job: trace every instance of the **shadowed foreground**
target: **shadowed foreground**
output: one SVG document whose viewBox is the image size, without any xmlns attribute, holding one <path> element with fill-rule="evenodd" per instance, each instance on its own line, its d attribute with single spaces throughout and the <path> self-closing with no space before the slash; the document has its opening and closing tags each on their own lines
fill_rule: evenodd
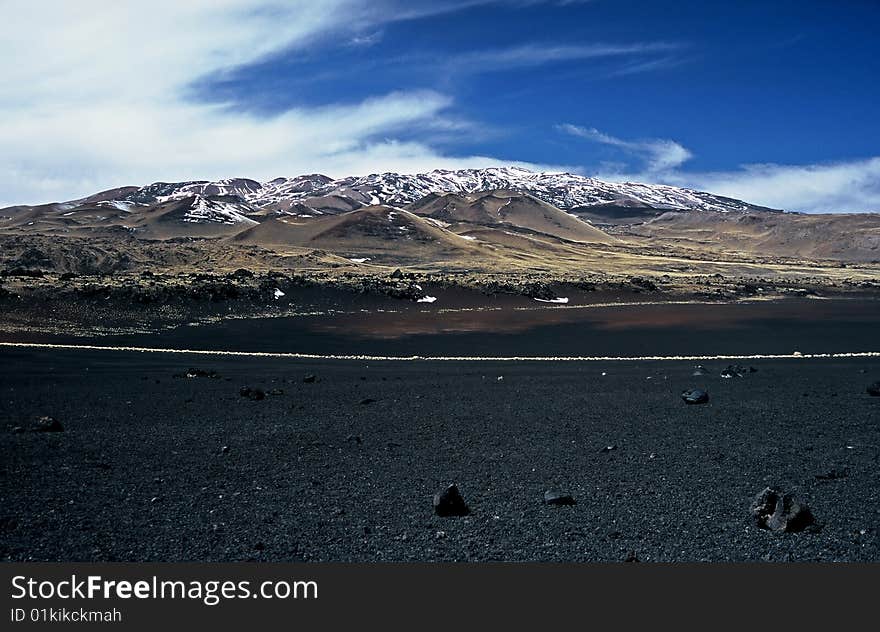
<svg viewBox="0 0 880 632">
<path fill-rule="evenodd" d="M 757 372 L 729 380 L 718 377 L 727 362 L 708 366 L 711 376 L 692 377 L 693 363 L 509 363 L 329 362 L 150 355 L 120 352 L 5 350 L 0 351 L 0 498 L 0 553 L 3 559 L 72 561 L 295 560 L 322 561 L 455 560 L 618 561 L 632 553 L 642 561 L 727 560 L 880 560 L 876 530 L 880 513 L 880 401 L 864 391 L 878 373 L 877 359 L 753 361 Z M 800 533 L 778 535 L 756 528 L 748 511 L 753 497 L 771 483 L 809 502 L 819 526 Z M 472 510 L 468 517 L 439 518 L 433 514 L 431 496 L 454 480 Z M 62 423 L 64 432 L 12 432 L 44 414 Z M 710 391 L 709 405 L 685 406 L 678 394 L 691 386 Z M 542 505 L 545 490 L 569 491 L 578 503 L 573 506 Z M 220 377 L 179 378 L 190 366 L 219 372 Z M 244 385 L 267 392 L 264 400 L 252 400 L 238 393 Z"/>
</svg>

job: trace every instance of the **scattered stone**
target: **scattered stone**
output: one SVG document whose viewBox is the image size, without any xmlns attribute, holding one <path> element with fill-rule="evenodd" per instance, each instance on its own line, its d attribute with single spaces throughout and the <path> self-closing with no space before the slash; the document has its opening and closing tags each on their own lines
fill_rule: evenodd
<svg viewBox="0 0 880 632">
<path fill-rule="evenodd" d="M 871 384 L 867 387 L 866 392 L 871 396 L 880 397 L 880 381 Z"/>
<path fill-rule="evenodd" d="M 272 389 L 267 393 L 270 395 L 276 396 L 283 395 L 284 393 L 283 389 L 277 388 L 273 389 Z"/>
<path fill-rule="evenodd" d="M 399 279 L 403 277 L 402 271 L 398 268 L 391 273 L 390 277 L 394 279 Z"/>
<path fill-rule="evenodd" d="M 16 426 L 12 428 L 12 433 L 17 434 L 23 433 L 26 431 L 24 427 L 18 426 Z"/>
<path fill-rule="evenodd" d="M 216 379 L 222 377 L 216 371 L 210 370 L 206 370 L 195 368 L 189 368 L 185 374 L 185 378 L 211 378 Z"/>
<path fill-rule="evenodd" d="M 469 509 L 459 491 L 457 485 L 453 483 L 444 490 L 435 494 L 433 500 L 434 509 L 436 514 L 441 517 L 462 516 L 469 514 Z"/>
<path fill-rule="evenodd" d="M 849 472 L 848 468 L 843 468 L 841 469 L 832 469 L 825 473 L 821 474 L 816 474 L 815 477 L 817 480 L 824 481 L 837 480 L 842 479 L 847 477 Z"/>
<path fill-rule="evenodd" d="M 808 506 L 793 496 L 768 487 L 756 496 L 751 509 L 751 513 L 759 527 L 776 532 L 796 532 L 801 531 L 813 524 L 814 519 Z"/>
<path fill-rule="evenodd" d="M 40 416 L 35 422 L 33 429 L 34 432 L 63 432 L 64 429 L 60 422 L 50 416 Z"/>
<path fill-rule="evenodd" d="M 363 438 L 359 435 L 349 435 L 346 437 L 346 441 L 353 441 L 359 445 L 363 443 Z"/>
<path fill-rule="evenodd" d="M 253 401 L 257 401 L 265 399 L 265 392 L 258 388 L 253 388 L 245 386 L 240 389 L 239 393 L 241 397 L 245 397 Z"/>
<path fill-rule="evenodd" d="M 699 389 L 692 389 L 681 392 L 681 397 L 685 403 L 689 405 L 704 404 L 709 401 L 709 396 L 707 392 Z"/>
<path fill-rule="evenodd" d="M 738 365 L 729 365 L 720 374 L 722 378 L 744 377 L 746 374 L 758 372 L 756 368 L 750 366 L 746 367 Z"/>
<path fill-rule="evenodd" d="M 376 403 L 374 402 L 378 401 L 372 398 L 364 398 L 358 403 L 361 405 L 368 405 L 372 403 Z"/>
<path fill-rule="evenodd" d="M 692 374 L 694 377 L 705 376 L 711 375 L 710 373 L 705 367 L 701 365 L 697 365 L 694 370 Z"/>
<path fill-rule="evenodd" d="M 646 278 L 638 277 L 631 277 L 629 282 L 639 288 L 649 291 L 656 291 L 659 287 L 651 280 Z"/>
<path fill-rule="evenodd" d="M 626 563 L 639 563 L 640 561 L 634 551 L 629 551 L 624 561 Z"/>
<path fill-rule="evenodd" d="M 617 449 L 617 445 L 610 445 L 603 447 L 601 450 L 602 453 L 605 453 L 613 451 Z"/>
<path fill-rule="evenodd" d="M 311 375 L 306 375 L 303 379 L 304 384 L 305 383 L 315 383 L 317 378 L 314 374 L 309 374 Z"/>
<path fill-rule="evenodd" d="M 229 454 L 230 452 L 230 447 L 228 446 L 224 446 L 220 449 L 220 453 L 223 454 Z"/>
<path fill-rule="evenodd" d="M 569 493 L 553 490 L 549 490 L 544 492 L 543 499 L 544 504 L 553 505 L 561 505 L 570 506 L 576 504 L 576 500 Z"/>
</svg>

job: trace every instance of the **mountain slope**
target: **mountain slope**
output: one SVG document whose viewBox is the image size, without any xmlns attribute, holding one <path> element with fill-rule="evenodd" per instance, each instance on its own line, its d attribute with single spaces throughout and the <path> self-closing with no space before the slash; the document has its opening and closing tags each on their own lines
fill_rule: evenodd
<svg viewBox="0 0 880 632">
<path fill-rule="evenodd" d="M 341 214 L 314 218 L 279 216 L 269 219 L 234 236 L 233 242 L 271 247 L 297 246 L 327 250 L 353 258 L 389 258 L 434 261 L 454 256 L 481 255 L 477 246 L 466 239 L 431 223 L 426 219 L 402 209 L 376 205 Z"/>
<path fill-rule="evenodd" d="M 880 214 L 796 214 L 726 213 L 710 212 L 698 214 L 670 212 L 641 225 L 630 228 L 629 234 L 645 238 L 651 243 L 665 242 L 681 246 L 687 246 L 701 251 L 734 252 L 745 254 L 781 256 L 815 260 L 836 260 L 854 262 L 880 262 Z"/>
<path fill-rule="evenodd" d="M 465 195 L 455 194 L 431 194 L 408 207 L 412 212 L 449 224 L 472 224 L 482 226 L 502 227 L 514 230 L 524 230 L 571 241 L 593 243 L 613 243 L 615 239 L 589 224 L 530 195 L 509 191 L 491 191 Z"/>
</svg>

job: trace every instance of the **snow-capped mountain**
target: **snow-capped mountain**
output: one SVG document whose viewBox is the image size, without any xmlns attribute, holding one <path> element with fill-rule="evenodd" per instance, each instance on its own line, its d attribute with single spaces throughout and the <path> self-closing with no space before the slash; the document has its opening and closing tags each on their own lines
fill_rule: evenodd
<svg viewBox="0 0 880 632">
<path fill-rule="evenodd" d="M 261 209 L 284 211 L 295 204 L 297 214 L 305 207 L 324 213 L 340 212 L 374 204 L 406 206 L 430 194 L 455 193 L 462 194 L 501 189 L 528 193 L 563 210 L 579 212 L 606 205 L 649 208 L 659 210 L 743 211 L 770 210 L 741 201 L 698 191 L 665 185 L 630 183 L 614 183 L 568 173 L 535 172 L 515 167 L 495 168 L 458 170 L 437 170 L 420 174 L 383 173 L 335 180 L 320 174 L 303 175 L 292 178 L 279 178 L 263 183 L 247 179 L 230 179 L 213 182 L 195 181 L 176 183 L 157 183 L 126 193 L 113 202 L 141 204 L 151 204 L 196 195 L 209 198 L 219 196 L 237 198 L 257 211 Z"/>
<path fill-rule="evenodd" d="M 772 211 L 742 201 L 672 186 L 634 183 L 614 183 L 568 173 L 535 172 L 514 167 L 458 170 L 437 170 L 420 174 L 385 173 L 335 179 L 316 173 L 261 182 L 243 178 L 208 181 L 158 182 L 142 187 L 120 187 L 68 202 L 36 206 L 11 207 L 0 212 L 0 230 L 68 234 L 76 231 L 121 229 L 128 234 L 147 237 L 231 235 L 277 217 L 308 221 L 378 205 L 400 209 L 439 195 L 467 196 L 491 191 L 524 194 L 598 226 L 644 224 L 670 211 L 734 213 Z"/>
</svg>

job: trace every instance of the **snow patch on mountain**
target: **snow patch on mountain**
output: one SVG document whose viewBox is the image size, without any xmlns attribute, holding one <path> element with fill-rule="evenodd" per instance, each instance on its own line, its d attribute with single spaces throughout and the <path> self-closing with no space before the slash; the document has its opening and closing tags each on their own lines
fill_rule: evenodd
<svg viewBox="0 0 880 632">
<path fill-rule="evenodd" d="M 190 223 L 215 223 L 233 225 L 242 223 L 256 225 L 258 222 L 244 215 L 241 207 L 236 204 L 204 198 L 200 195 L 195 195 L 188 211 L 184 214 L 183 221 Z"/>
<path fill-rule="evenodd" d="M 243 216 L 248 207 L 253 210 L 289 207 L 294 204 L 302 205 L 292 213 L 301 215 L 342 212 L 347 209 L 379 204 L 395 207 L 404 207 L 430 194 L 466 194 L 494 190 L 507 190 L 526 193 L 566 211 L 586 211 L 598 206 L 648 207 L 662 211 L 763 211 L 768 209 L 730 198 L 668 185 L 608 182 L 571 173 L 535 172 L 520 167 L 499 167 L 485 169 L 439 170 L 418 174 L 383 173 L 334 179 L 320 174 L 299 175 L 293 178 L 277 178 L 264 183 L 242 178 L 210 181 L 192 181 L 177 183 L 155 183 L 124 196 L 118 204 L 151 204 L 195 195 L 202 201 L 191 217 L 195 221 L 223 221 L 209 218 Z M 343 200 L 348 206 L 335 207 L 333 201 Z M 280 215 L 292 211 L 276 210 Z M 310 214 L 301 212 L 311 208 Z"/>
</svg>

